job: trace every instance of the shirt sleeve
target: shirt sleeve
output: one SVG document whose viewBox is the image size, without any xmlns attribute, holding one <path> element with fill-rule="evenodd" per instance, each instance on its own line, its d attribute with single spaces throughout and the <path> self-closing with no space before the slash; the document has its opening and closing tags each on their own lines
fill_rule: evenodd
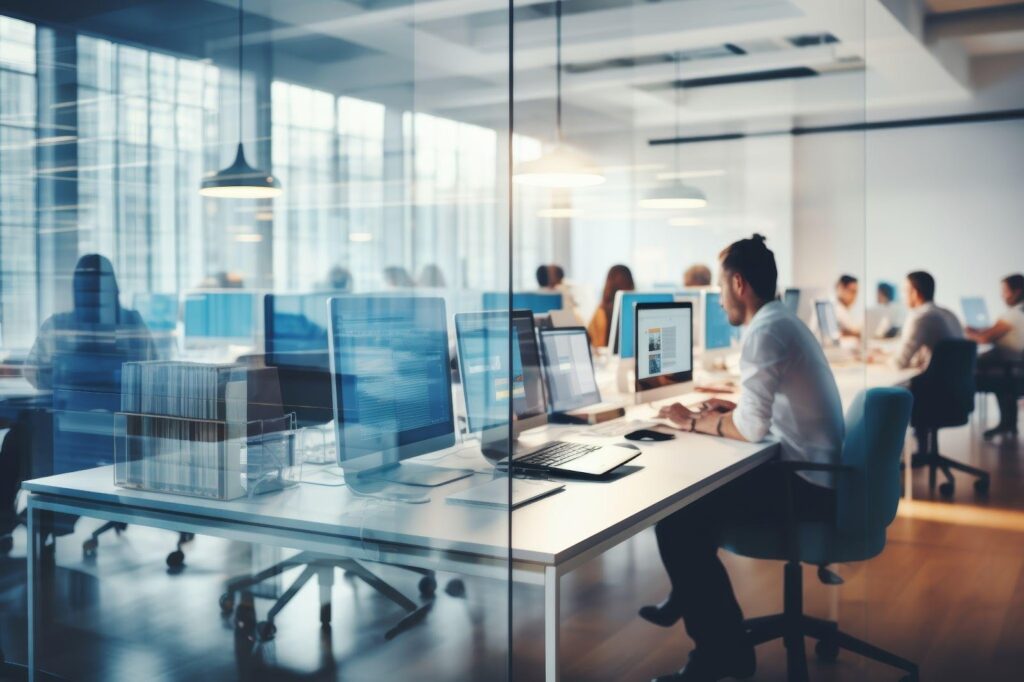
<svg viewBox="0 0 1024 682">
<path fill-rule="evenodd" d="M 741 360 L 741 395 L 738 405 L 733 414 L 733 421 L 740 434 L 749 442 L 760 442 L 769 434 L 774 400 L 788 361 L 786 344 L 775 335 L 761 331 L 750 336 L 744 342 Z"/>
<path fill-rule="evenodd" d="M 923 342 L 922 340 L 921 317 L 919 316 L 907 320 L 904 326 L 899 351 L 892 357 L 891 364 L 898 369 L 905 369 L 909 367 L 913 359 L 921 347 Z"/>
</svg>

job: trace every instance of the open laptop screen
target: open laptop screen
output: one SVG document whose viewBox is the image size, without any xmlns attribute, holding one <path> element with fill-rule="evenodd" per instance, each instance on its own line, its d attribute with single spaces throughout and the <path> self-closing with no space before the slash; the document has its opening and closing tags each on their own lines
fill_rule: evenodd
<svg viewBox="0 0 1024 682">
<path fill-rule="evenodd" d="M 568 412 L 599 403 L 601 399 L 595 377 L 590 350 L 589 340 L 585 328 L 559 328 L 540 331 L 541 348 L 550 405 L 553 412 Z"/>
</svg>

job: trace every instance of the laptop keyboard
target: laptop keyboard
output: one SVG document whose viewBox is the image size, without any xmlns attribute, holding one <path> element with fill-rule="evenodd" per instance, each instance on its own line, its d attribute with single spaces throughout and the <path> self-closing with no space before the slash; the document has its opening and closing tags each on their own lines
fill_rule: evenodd
<svg viewBox="0 0 1024 682">
<path fill-rule="evenodd" d="M 529 455 L 515 461 L 515 465 L 520 466 L 555 468 L 600 449 L 601 446 L 559 441 L 552 441 Z"/>
</svg>

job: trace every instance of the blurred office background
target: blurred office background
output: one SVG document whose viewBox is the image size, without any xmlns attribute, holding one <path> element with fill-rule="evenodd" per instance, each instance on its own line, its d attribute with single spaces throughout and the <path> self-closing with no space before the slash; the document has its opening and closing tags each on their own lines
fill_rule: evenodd
<svg viewBox="0 0 1024 682">
<path fill-rule="evenodd" d="M 0 4 L 0 351 L 11 374 L 17 374 L 46 319 L 71 307 L 74 265 L 84 253 L 106 255 L 117 274 L 121 305 L 139 311 L 167 356 L 221 361 L 264 349 L 258 309 L 242 334 L 188 328 L 186 301 L 204 292 L 274 293 L 420 291 L 444 296 L 450 314 L 480 309 L 485 292 L 535 291 L 538 265 L 560 263 L 583 322 L 597 307 L 609 266 L 628 263 L 640 289 L 677 287 L 690 263 L 715 265 L 721 248 L 754 232 L 765 234 L 779 261 L 780 285 L 828 293 L 842 272 L 861 278 L 859 306 L 869 308 L 879 281 L 899 282 L 909 270 L 928 269 L 938 279 L 938 299 L 955 310 L 961 297 L 980 296 L 1000 310 L 999 280 L 1023 268 L 1024 3 L 994 0 L 567 0 L 560 4 L 530 0 L 245 0 L 241 75 L 237 0 L 3 0 Z M 65 590 L 90 614 L 97 584 L 118 584 L 118 575 L 146 588 L 136 594 L 113 590 L 114 615 L 76 625 L 77 640 L 54 666 L 85 678 L 342 679 L 347 664 L 355 679 L 378 679 L 383 669 L 447 680 L 505 674 L 508 655 L 518 660 L 521 679 L 537 679 L 539 593 L 500 582 L 471 588 L 468 601 L 440 604 L 432 624 L 381 649 L 358 638 L 386 629 L 381 615 L 334 629 L 338 649 L 326 657 L 309 643 L 315 623 L 294 615 L 297 633 L 280 638 L 270 669 L 240 666 L 214 606 L 223 579 L 250 560 L 233 544 L 200 537 L 182 575 L 162 573 L 168 537 L 133 528 L 84 571 L 95 583 L 71 577 Z M 956 501 L 982 515 L 963 523 L 929 507 L 897 528 L 897 564 L 857 572 L 844 611 L 869 631 L 886 610 L 877 594 L 920 561 L 909 546 L 944 533 L 962 543 L 936 550 L 936 591 L 967 569 L 980 586 L 996 575 L 998 598 L 968 590 L 947 603 L 920 595 L 918 615 L 883 629 L 890 642 L 916 648 L 931 669 L 962 679 L 994 660 L 992 680 L 1022 661 L 1013 630 L 986 624 L 982 646 L 942 614 L 1009 603 L 1000 623 L 1021 623 L 1020 564 L 1024 503 L 1016 444 L 985 450 L 965 431 L 951 441 L 973 461 L 1005 472 L 984 502 L 960 490 Z M 644 535 L 586 569 L 567 592 L 569 679 L 644 679 L 677 658 L 611 644 L 612 634 L 643 643 L 655 640 L 631 618 L 637 604 L 661 591 L 653 539 Z M 283 191 L 274 199 L 223 200 L 199 194 L 204 177 L 231 164 L 240 142 L 250 163 L 276 177 Z M 560 139 L 584 155 L 601 184 L 571 188 L 523 185 L 513 178 L 521 164 L 543 159 Z M 23 566 L 4 586 L 3 649 L 12 660 L 24 658 Z M 739 591 L 774 605 L 778 581 L 737 560 Z M 679 185 L 703 200 L 667 208 L 644 200 Z M 619 590 L 599 616 L 586 610 L 589 591 Z M 59 562 L 80 572 L 79 542 L 71 542 Z M 826 679 L 864 679 L 863 668 L 838 668 Z M 942 628 L 943 637 L 914 641 L 907 630 Z M 781 653 L 768 659 L 766 679 L 782 679 Z M 824 593 L 810 600 L 824 610 L 835 606 Z M 682 637 L 657 639 L 662 652 Z M 936 651 L 959 636 L 963 647 Z"/>
</svg>

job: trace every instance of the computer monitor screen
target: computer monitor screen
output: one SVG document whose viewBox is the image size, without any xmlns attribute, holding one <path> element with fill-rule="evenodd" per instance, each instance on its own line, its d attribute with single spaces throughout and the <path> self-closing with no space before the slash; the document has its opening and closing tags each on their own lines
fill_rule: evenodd
<svg viewBox="0 0 1024 682">
<path fill-rule="evenodd" d="M 302 294 L 271 294 L 264 298 L 264 324 L 265 350 L 268 363 L 277 365 L 322 367 L 328 370 L 328 301 L 331 294 L 321 293 Z"/>
<path fill-rule="evenodd" d="M 965 297 L 961 299 L 962 309 L 966 326 L 977 329 L 986 329 L 991 326 L 991 323 L 985 299 L 980 297 Z"/>
<path fill-rule="evenodd" d="M 784 293 L 783 298 L 783 302 L 786 307 L 792 314 L 797 315 L 800 307 L 800 297 L 801 293 L 799 289 L 793 288 L 787 288 Z"/>
<path fill-rule="evenodd" d="M 589 340 L 585 328 L 559 328 L 540 331 L 540 337 L 545 379 L 548 390 L 549 403 L 553 412 L 565 412 L 575 410 L 598 403 L 601 399 L 592 363 Z"/>
<path fill-rule="evenodd" d="M 195 292 L 186 295 L 184 309 L 184 325 L 186 339 L 238 339 L 251 340 L 255 335 L 255 294 L 251 292 Z"/>
<path fill-rule="evenodd" d="M 468 427 L 472 433 L 509 424 L 509 399 L 517 422 L 528 422 L 536 418 L 547 419 L 539 357 L 532 312 L 525 310 L 457 314 L 455 315 L 460 372 L 466 405 Z M 510 359 L 510 333 L 512 338 Z"/>
<path fill-rule="evenodd" d="M 562 310 L 563 302 L 563 295 L 559 292 L 536 292 L 513 292 L 511 300 L 511 310 L 528 310 L 537 315 L 546 314 L 554 310 Z M 505 292 L 485 292 L 483 296 L 483 308 L 488 311 L 509 310 L 509 294 Z"/>
<path fill-rule="evenodd" d="M 618 341 L 619 354 L 621 358 L 634 358 L 634 322 L 635 318 L 634 311 L 636 305 L 640 303 L 652 303 L 673 302 L 675 298 L 672 292 L 652 293 L 644 293 L 624 292 L 621 298 Z"/>
<path fill-rule="evenodd" d="M 637 355 L 636 368 L 637 392 L 645 391 L 691 381 L 693 377 L 693 311 L 690 302 L 674 302 L 670 303 L 642 303 L 637 305 L 635 315 Z"/>
<path fill-rule="evenodd" d="M 286 414 L 295 414 L 299 427 L 329 423 L 333 418 L 332 376 L 330 370 L 328 320 L 328 302 L 330 294 L 316 293 L 312 294 L 284 294 L 266 295 L 264 303 L 265 359 L 267 366 L 276 368 L 281 391 L 283 409 Z"/>
<path fill-rule="evenodd" d="M 726 312 L 721 306 L 721 293 L 708 291 L 704 298 L 704 350 L 711 351 L 729 348 L 739 341 L 740 334 L 740 328 L 730 324 Z"/>
<path fill-rule="evenodd" d="M 133 296 L 133 307 L 139 313 L 151 333 L 172 332 L 176 329 L 178 318 L 178 294 L 164 293 L 140 293 Z"/>
<path fill-rule="evenodd" d="M 404 459 L 451 446 L 455 442 L 445 305 L 441 298 L 384 297 L 351 296 L 330 299 L 330 353 L 339 462 L 343 467 L 362 470 L 390 465 Z"/>
<path fill-rule="evenodd" d="M 830 300 L 820 300 L 815 302 L 815 306 L 819 328 L 820 335 L 823 343 L 837 345 L 840 341 L 841 333 L 834 305 Z"/>
</svg>

